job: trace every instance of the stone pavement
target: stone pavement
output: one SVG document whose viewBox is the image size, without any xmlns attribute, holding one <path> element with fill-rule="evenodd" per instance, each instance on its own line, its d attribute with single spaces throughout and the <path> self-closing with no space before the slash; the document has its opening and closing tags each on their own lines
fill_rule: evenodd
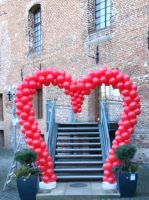
<svg viewBox="0 0 149 200">
<path fill-rule="evenodd" d="M 0 200 L 19 200 L 18 192 L 17 192 L 15 180 L 12 181 L 12 182 L 7 188 L 5 192 L 2 192 L 2 188 L 9 168 L 12 161 L 13 152 L 4 150 L 6 151 L 0 149 Z M 119 199 L 124 200 L 149 200 L 149 166 L 144 166 L 140 169 L 139 174 L 139 178 L 138 182 L 137 193 L 136 197 L 132 198 L 127 198 L 111 197 L 113 198 L 105 197 L 104 198 L 102 197 L 98 198 L 98 199 L 103 200 L 105 199 L 110 200 L 115 200 Z M 73 186 L 69 188 L 71 189 L 67 191 L 69 197 L 69 192 L 71 195 L 74 191 L 75 190 Z M 75 196 L 75 199 L 80 200 L 87 200 L 87 198 L 83 199 L 81 197 Z M 84 186 L 84 192 L 88 192 L 87 191 Z M 64 199 L 62 198 L 58 200 L 62 200 Z M 64 198 L 66 200 L 66 195 Z M 92 187 L 94 183 L 92 183 Z M 41 200 L 45 200 L 44 198 Z M 73 200 L 72 197 L 71 200 Z M 93 187 L 92 190 L 93 192 Z"/>
<path fill-rule="evenodd" d="M 115 197 L 119 197 L 121 195 L 116 191 L 118 190 L 109 190 L 107 191 L 103 190 L 101 182 L 94 182 L 88 181 L 90 182 L 58 182 L 56 188 L 55 188 L 51 191 L 45 193 L 44 190 L 38 193 L 37 198 L 37 200 L 47 199 L 51 200 L 58 199 L 62 199 L 63 197 L 66 199 L 73 199 L 73 197 L 78 199 L 78 197 L 81 199 L 83 199 L 85 195 L 86 197 L 86 199 L 93 199 L 97 197 L 105 196 L 107 197 L 111 196 Z"/>
</svg>

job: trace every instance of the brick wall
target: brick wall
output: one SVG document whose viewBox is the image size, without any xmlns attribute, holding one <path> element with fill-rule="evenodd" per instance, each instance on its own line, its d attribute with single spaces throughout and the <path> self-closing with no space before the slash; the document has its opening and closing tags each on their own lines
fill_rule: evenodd
<svg viewBox="0 0 149 200">
<path fill-rule="evenodd" d="M 5 145 L 8 147 L 10 143 L 11 128 L 10 121 L 11 115 L 7 109 L 8 105 L 7 96 L 4 88 L 8 87 L 13 84 L 19 84 L 21 81 L 21 69 L 23 70 L 24 76 L 31 73 L 39 68 L 40 64 L 44 67 L 53 67 L 59 69 L 65 69 L 68 73 L 72 74 L 73 78 L 79 78 L 85 75 L 90 70 L 100 68 L 103 64 L 112 67 L 120 67 L 122 71 L 129 74 L 138 85 L 142 103 L 146 105 L 148 100 L 149 80 L 148 76 L 149 66 L 149 51 L 147 47 L 147 36 L 149 16 L 149 4 L 148 0 L 137 0 L 131 1 L 125 0 L 111 0 L 111 26 L 105 29 L 95 32 L 92 27 L 93 7 L 90 0 L 65 0 L 61 1 L 57 0 L 29 0 L 27 1 L 23 0 L 19 3 L 14 0 L 0 1 L 0 42 L 1 46 L 0 67 L 0 93 L 4 93 L 4 121 L 0 123 L 0 129 L 4 128 L 5 140 Z M 28 21 L 28 13 L 31 7 L 37 3 L 41 4 L 42 22 L 42 50 L 40 54 L 29 53 L 29 39 L 28 34 L 29 30 Z M 83 108 L 83 112 L 76 116 L 77 120 L 92 120 L 95 115 L 95 92 L 86 98 Z M 44 87 L 44 103 L 47 98 L 56 98 L 59 105 L 69 105 L 69 97 L 65 97 L 61 91 L 53 87 L 48 88 Z M 136 134 L 140 129 L 142 134 L 149 135 L 147 108 L 143 108 L 143 113 L 139 119 L 140 126 L 144 122 L 144 127 L 136 129 Z M 97 46 L 99 47 L 100 63 L 96 65 L 95 60 L 90 57 L 95 55 Z M 39 121 L 44 133 L 45 131 L 45 107 L 44 109 L 44 118 Z M 140 140 L 140 147 L 145 144 Z"/>
</svg>

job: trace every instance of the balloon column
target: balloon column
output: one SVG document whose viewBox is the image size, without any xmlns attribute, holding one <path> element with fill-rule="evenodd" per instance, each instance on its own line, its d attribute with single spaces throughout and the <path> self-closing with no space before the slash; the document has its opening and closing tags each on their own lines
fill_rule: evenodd
<svg viewBox="0 0 149 200">
<path fill-rule="evenodd" d="M 43 85 L 47 86 L 51 84 L 65 90 L 64 91 L 65 95 L 70 95 L 71 103 L 74 113 L 78 113 L 82 111 L 81 110 L 85 95 L 89 95 L 92 90 L 101 85 L 104 84 L 107 86 L 112 85 L 112 87 L 119 90 L 122 96 L 123 100 L 123 110 L 118 129 L 115 134 L 115 138 L 111 149 L 109 153 L 109 156 L 103 166 L 104 170 L 104 176 L 103 180 L 111 184 L 115 182 L 115 178 L 112 172 L 112 166 L 120 165 L 114 154 L 115 150 L 118 146 L 131 143 L 131 137 L 134 132 L 134 127 L 137 122 L 137 117 L 140 113 L 140 97 L 138 96 L 137 87 L 131 80 L 129 76 L 120 72 L 118 69 L 111 69 L 103 68 L 99 70 L 94 70 L 87 74 L 87 76 L 77 81 L 73 80 L 71 76 L 65 73 L 65 71 L 48 68 L 48 69 L 39 70 L 34 73 L 30 76 L 26 76 L 22 83 L 17 88 L 15 101 L 17 110 L 16 109 L 16 114 L 20 117 L 19 122 L 20 123 L 22 132 L 25 136 L 27 145 L 38 154 L 37 164 L 42 173 L 42 179 L 44 183 L 52 182 L 56 181 L 56 176 L 54 175 L 52 158 L 50 156 L 45 142 L 42 138 L 40 129 L 34 115 L 33 107 L 32 102 L 33 96 L 36 92 L 36 90 L 42 88 Z"/>
</svg>

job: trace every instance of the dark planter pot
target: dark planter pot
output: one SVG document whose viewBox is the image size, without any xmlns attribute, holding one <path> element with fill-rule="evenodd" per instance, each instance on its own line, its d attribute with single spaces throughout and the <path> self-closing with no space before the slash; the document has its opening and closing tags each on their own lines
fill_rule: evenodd
<svg viewBox="0 0 149 200">
<path fill-rule="evenodd" d="M 36 193 L 37 195 L 39 185 L 38 176 L 29 176 L 31 177 L 25 180 L 22 177 L 18 178 L 17 178 L 16 182 L 17 180 L 17 184 L 19 195 L 21 200 L 36 200 Z"/>
<path fill-rule="evenodd" d="M 122 197 L 134 197 L 136 192 L 137 185 L 138 175 L 137 173 L 130 173 L 120 172 L 117 177 L 118 190 L 119 190 L 121 198 Z"/>
</svg>

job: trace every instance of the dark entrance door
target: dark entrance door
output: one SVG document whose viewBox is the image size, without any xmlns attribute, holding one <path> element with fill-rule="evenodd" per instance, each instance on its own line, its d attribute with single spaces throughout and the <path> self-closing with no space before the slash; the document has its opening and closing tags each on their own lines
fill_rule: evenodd
<svg viewBox="0 0 149 200">
<path fill-rule="evenodd" d="M 2 130 L 0 130 L 0 148 L 3 147 L 4 147 L 4 131 Z"/>
</svg>

